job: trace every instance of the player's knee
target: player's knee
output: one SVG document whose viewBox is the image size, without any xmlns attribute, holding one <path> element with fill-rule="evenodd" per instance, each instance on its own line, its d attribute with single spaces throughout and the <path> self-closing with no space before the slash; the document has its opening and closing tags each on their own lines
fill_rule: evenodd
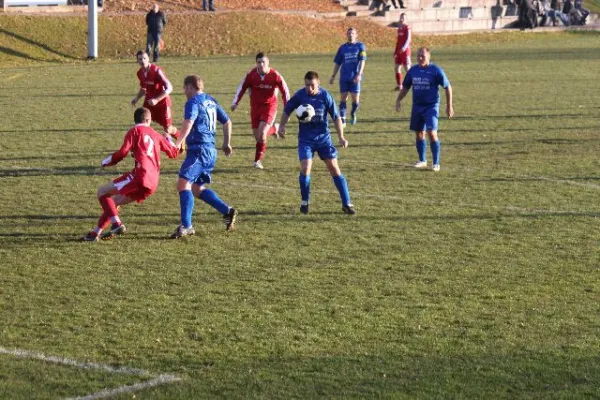
<svg viewBox="0 0 600 400">
<path fill-rule="evenodd" d="M 191 186 L 191 184 L 186 180 L 182 178 L 179 178 L 177 182 L 176 187 L 178 191 L 179 192 L 187 190 L 190 190 Z"/>
<path fill-rule="evenodd" d="M 423 140 L 425 137 L 425 135 L 423 131 L 417 131 L 415 132 L 416 136 L 416 139 L 419 140 Z"/>
<path fill-rule="evenodd" d="M 438 141 L 437 131 L 429 131 L 427 132 L 429 140 L 432 142 Z"/>
<path fill-rule="evenodd" d="M 201 193 L 201 192 L 205 190 L 205 187 L 203 186 L 198 185 L 194 184 L 191 188 L 192 188 L 192 191 L 195 197 L 199 197 Z"/>
</svg>

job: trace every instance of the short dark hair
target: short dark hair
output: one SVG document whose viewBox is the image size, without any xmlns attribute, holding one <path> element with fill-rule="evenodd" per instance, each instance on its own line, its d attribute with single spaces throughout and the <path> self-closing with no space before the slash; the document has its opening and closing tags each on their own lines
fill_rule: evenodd
<svg viewBox="0 0 600 400">
<path fill-rule="evenodd" d="M 142 108 L 137 108 L 134 112 L 134 122 L 137 124 L 142 123 L 147 119 L 151 118 L 151 113 L 149 109 L 141 107 Z"/>
<path fill-rule="evenodd" d="M 260 58 L 264 58 L 266 56 L 264 52 L 260 52 L 256 54 L 255 60 L 258 60 Z"/>
<path fill-rule="evenodd" d="M 200 90 L 201 85 L 202 83 L 202 79 L 197 75 L 189 75 L 184 78 L 184 86 L 191 86 L 195 88 L 196 90 Z"/>
<path fill-rule="evenodd" d="M 136 58 L 140 56 L 140 55 L 147 54 L 148 54 L 147 52 L 143 50 L 139 50 L 136 54 Z"/>
<path fill-rule="evenodd" d="M 319 79 L 319 74 L 315 71 L 308 71 L 305 75 L 304 79 L 307 80 Z"/>
</svg>

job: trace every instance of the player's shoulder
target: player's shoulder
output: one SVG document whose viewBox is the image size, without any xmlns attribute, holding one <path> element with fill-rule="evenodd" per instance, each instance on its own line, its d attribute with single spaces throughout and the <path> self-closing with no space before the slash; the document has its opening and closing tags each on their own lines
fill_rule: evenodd
<svg viewBox="0 0 600 400">
<path fill-rule="evenodd" d="M 365 42 L 359 42 L 361 41 L 357 42 L 358 46 L 363 49 L 367 48 L 365 47 L 367 46 L 363 43 Z"/>
</svg>

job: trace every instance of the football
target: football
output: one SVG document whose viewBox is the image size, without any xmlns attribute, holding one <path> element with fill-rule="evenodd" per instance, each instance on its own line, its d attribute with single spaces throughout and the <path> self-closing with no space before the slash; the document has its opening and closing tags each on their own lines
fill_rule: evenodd
<svg viewBox="0 0 600 400">
<path fill-rule="evenodd" d="M 296 110 L 296 115 L 300 123 L 307 123 L 311 121 L 315 114 L 315 111 L 312 105 L 308 104 L 304 104 L 299 106 Z"/>
</svg>

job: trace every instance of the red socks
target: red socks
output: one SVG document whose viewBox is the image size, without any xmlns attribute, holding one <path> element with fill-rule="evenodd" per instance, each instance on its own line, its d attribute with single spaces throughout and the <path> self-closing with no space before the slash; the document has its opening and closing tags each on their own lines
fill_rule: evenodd
<svg viewBox="0 0 600 400">
<path fill-rule="evenodd" d="M 105 195 L 100 197 L 99 198 L 99 202 L 101 206 L 104 211 L 104 215 L 106 215 L 110 220 L 110 218 L 118 215 L 118 212 L 116 206 L 112 197 L 108 196 L 109 195 Z"/>
<path fill-rule="evenodd" d="M 402 83 L 402 73 L 396 73 L 396 80 L 398 87 L 400 87 Z"/>
<path fill-rule="evenodd" d="M 267 143 L 261 143 L 257 142 L 256 144 L 255 159 L 254 161 L 260 161 L 264 155 L 264 154 L 266 151 Z"/>
</svg>

